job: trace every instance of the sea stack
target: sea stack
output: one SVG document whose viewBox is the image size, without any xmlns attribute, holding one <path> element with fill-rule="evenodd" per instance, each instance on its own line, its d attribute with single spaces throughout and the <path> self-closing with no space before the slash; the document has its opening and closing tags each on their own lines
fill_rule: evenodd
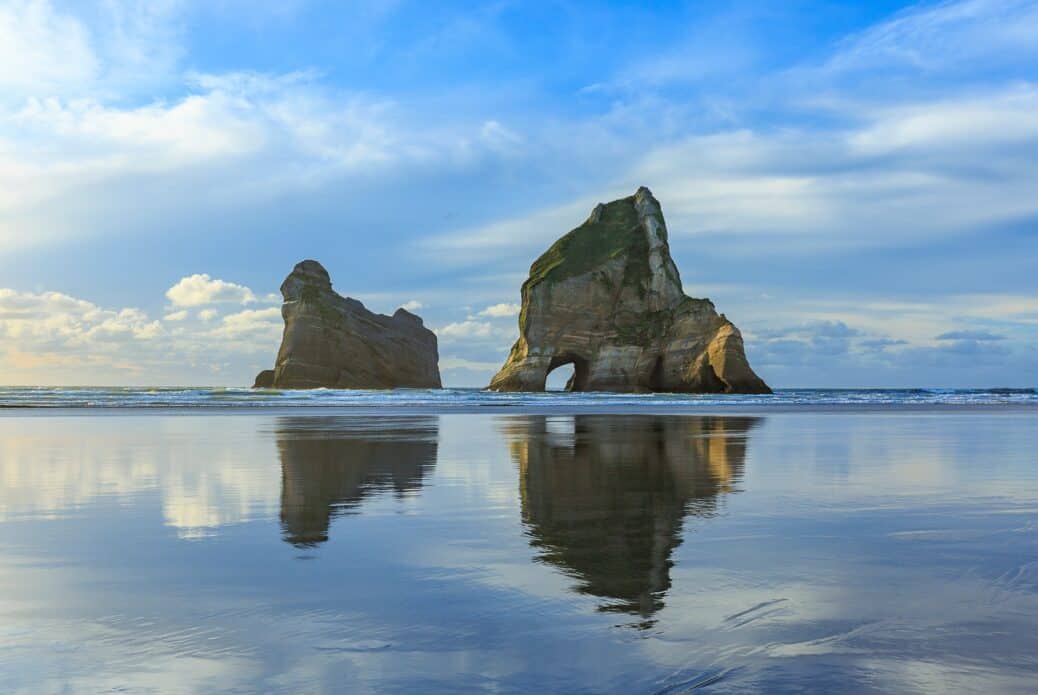
<svg viewBox="0 0 1038 695">
<path fill-rule="evenodd" d="M 596 206 L 587 220 L 557 241 L 534 262 L 521 291 L 520 335 L 504 365 L 488 387 L 497 391 L 544 391 L 548 373 L 561 365 L 574 364 L 574 371 L 567 388 L 574 391 L 733 393 L 771 393 L 770 388 L 749 367 L 740 331 L 707 300 L 685 296 L 678 271 L 670 255 L 666 227 L 660 204 L 644 186 L 632 196 Z"/>
<path fill-rule="evenodd" d="M 391 316 L 373 313 L 357 300 L 337 294 L 324 267 L 313 259 L 298 263 L 282 284 L 284 331 L 274 370 L 260 372 L 253 386 L 259 388 L 305 389 L 321 387 L 351 389 L 440 388 L 437 337 L 424 326 L 421 318 L 401 308 Z"/>
</svg>

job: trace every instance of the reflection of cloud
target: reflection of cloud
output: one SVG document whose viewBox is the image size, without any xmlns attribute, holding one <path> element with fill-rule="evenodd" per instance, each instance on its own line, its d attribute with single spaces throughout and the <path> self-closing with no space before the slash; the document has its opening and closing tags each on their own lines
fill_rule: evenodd
<svg viewBox="0 0 1038 695">
<path fill-rule="evenodd" d="M 133 418 L 133 435 L 121 436 L 126 423 L 121 417 L 64 419 L 58 429 L 53 418 L 23 419 L 0 422 L 0 519 L 16 516 L 47 517 L 66 514 L 86 506 L 128 501 L 157 490 L 162 497 L 162 512 L 166 525 L 175 528 L 181 537 L 194 537 L 213 533 L 221 526 L 272 513 L 278 505 L 276 477 L 242 467 L 240 456 L 269 456 L 269 444 L 258 441 L 248 444 L 222 438 L 200 441 L 179 438 L 180 422 L 147 418 Z M 118 433 L 119 446 L 113 453 L 108 442 Z M 237 421 L 230 419 L 225 424 L 233 426 Z"/>
</svg>

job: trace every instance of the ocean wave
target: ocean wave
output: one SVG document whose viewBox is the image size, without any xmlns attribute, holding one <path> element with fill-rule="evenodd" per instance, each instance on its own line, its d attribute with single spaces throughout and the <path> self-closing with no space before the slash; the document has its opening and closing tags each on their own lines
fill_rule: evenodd
<svg viewBox="0 0 1038 695">
<path fill-rule="evenodd" d="M 1034 388 L 946 389 L 782 389 L 770 395 L 573 393 L 554 391 L 542 393 L 499 393 L 469 388 L 452 388 L 435 390 L 407 389 L 373 391 L 324 389 L 302 390 L 269 390 L 225 387 L 0 387 L 0 408 L 258 408 L 306 406 L 311 407 L 432 407 L 443 409 L 584 407 L 747 407 L 947 405 L 1038 405 L 1038 391 Z"/>
</svg>

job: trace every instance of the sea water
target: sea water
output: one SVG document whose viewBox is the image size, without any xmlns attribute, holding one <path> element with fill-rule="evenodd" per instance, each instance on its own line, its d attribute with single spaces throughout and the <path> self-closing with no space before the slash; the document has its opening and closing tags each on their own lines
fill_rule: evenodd
<svg viewBox="0 0 1038 695">
<path fill-rule="evenodd" d="M 371 390 L 314 389 L 308 390 L 274 390 L 243 388 L 183 387 L 0 387 L 0 407 L 41 408 L 105 408 L 190 407 L 229 408 L 266 407 L 431 408 L 437 411 L 467 411 L 490 408 L 553 409 L 561 408 L 565 410 L 614 408 L 663 410 L 697 408 L 813 406 L 1024 405 L 1038 406 L 1038 388 L 942 389 L 783 389 L 767 395 L 713 394 L 662 394 L 572 393 L 561 391 L 538 393 L 499 393 L 471 388 Z"/>
<path fill-rule="evenodd" d="M 1038 411 L 1029 392 L 784 392 L 772 397 L 499 396 L 477 392 L 357 394 L 184 390 L 5 390 L 3 402 L 65 407 L 0 410 L 0 692 L 656 693 L 703 692 L 1028 693 L 1038 681 Z M 300 401 L 339 407 L 283 407 Z"/>
</svg>

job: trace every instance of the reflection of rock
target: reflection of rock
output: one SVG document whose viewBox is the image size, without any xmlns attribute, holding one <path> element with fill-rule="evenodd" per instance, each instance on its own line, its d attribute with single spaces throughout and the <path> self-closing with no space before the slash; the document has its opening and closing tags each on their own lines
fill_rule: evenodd
<svg viewBox="0 0 1038 695">
<path fill-rule="evenodd" d="M 330 522 L 333 516 L 349 513 L 366 497 L 381 491 L 392 491 L 401 496 L 421 487 L 423 479 L 435 464 L 437 452 L 438 420 L 434 417 L 296 417 L 279 418 L 276 435 L 282 467 L 281 521 L 286 541 L 299 546 L 311 546 L 327 540 Z"/>
<path fill-rule="evenodd" d="M 578 591 L 606 599 L 601 610 L 633 613 L 647 619 L 663 605 L 663 595 L 670 585 L 671 552 L 680 542 L 684 516 L 713 516 L 721 493 L 733 492 L 742 475 L 748 433 L 758 419 L 745 417 L 613 417 L 579 416 L 562 418 L 531 417 L 512 419 L 506 427 L 512 453 L 520 469 L 520 491 L 524 521 L 542 559 L 555 565 L 578 580 Z"/>
<path fill-rule="evenodd" d="M 562 237 L 534 262 L 521 291 L 520 335 L 503 367 L 492 380 L 489 389 L 500 391 L 544 391 L 547 374 L 561 366 L 572 363 L 574 371 L 567 388 L 574 391 L 771 393 L 769 387 L 750 369 L 739 330 L 706 299 L 694 299 L 685 295 L 679 273 L 670 255 L 667 231 L 660 205 L 647 188 L 641 188 L 632 196 L 597 206 L 585 222 Z"/>
<path fill-rule="evenodd" d="M 298 263 L 282 284 L 284 331 L 274 370 L 260 371 L 253 386 L 259 388 L 336 388 L 381 389 L 406 387 L 417 388 L 439 388 L 441 384 L 438 368 L 437 336 L 424 326 L 421 318 L 401 308 L 390 317 L 368 311 L 358 300 L 341 296 L 334 291 L 327 271 L 317 261 L 307 260 Z"/>
</svg>

